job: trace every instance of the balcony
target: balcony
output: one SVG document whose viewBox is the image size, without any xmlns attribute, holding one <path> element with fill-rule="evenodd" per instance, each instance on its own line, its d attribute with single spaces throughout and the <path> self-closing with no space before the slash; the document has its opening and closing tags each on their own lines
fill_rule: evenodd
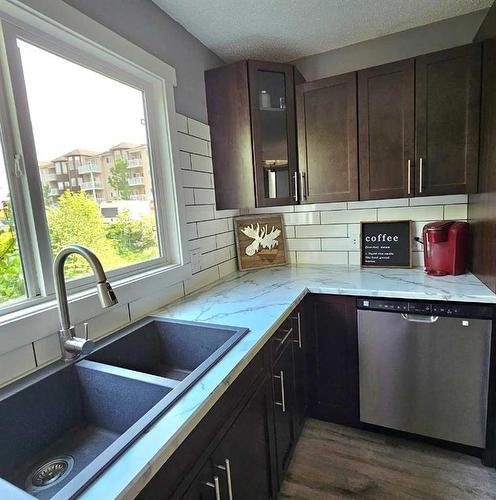
<svg viewBox="0 0 496 500">
<path fill-rule="evenodd" d="M 128 198 L 132 201 L 145 201 L 147 200 L 147 196 L 144 194 L 131 194 Z"/>
<path fill-rule="evenodd" d="M 81 189 L 86 191 L 88 190 L 92 190 L 103 189 L 103 188 L 102 184 L 98 181 L 88 181 L 90 182 L 85 182 L 81 183 Z"/>
<path fill-rule="evenodd" d="M 144 177 L 142 176 L 138 176 L 136 177 L 132 177 L 128 179 L 128 183 L 131 187 L 132 186 L 144 185 Z"/>
<path fill-rule="evenodd" d="M 51 196 L 58 196 L 59 194 L 59 189 L 57 188 L 49 188 L 48 191 L 48 195 Z"/>
<path fill-rule="evenodd" d="M 140 159 L 129 159 L 127 163 L 127 168 L 142 168 L 143 166 L 143 161 L 140 157 Z"/>
<path fill-rule="evenodd" d="M 44 179 L 46 182 L 50 182 L 57 181 L 57 175 L 54 173 L 48 173 L 43 175 Z"/>
<path fill-rule="evenodd" d="M 84 163 L 78 167 L 78 170 L 79 174 L 94 173 L 101 173 L 102 170 L 100 165 L 96 163 Z"/>
</svg>

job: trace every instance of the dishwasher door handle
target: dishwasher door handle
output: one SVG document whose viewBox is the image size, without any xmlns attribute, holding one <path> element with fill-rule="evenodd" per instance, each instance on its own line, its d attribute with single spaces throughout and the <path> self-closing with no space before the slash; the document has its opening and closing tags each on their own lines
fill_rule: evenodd
<svg viewBox="0 0 496 500">
<path fill-rule="evenodd" d="M 407 313 L 401 313 L 402 318 L 406 320 L 407 321 L 419 323 L 434 323 L 438 321 L 439 317 L 437 316 L 412 315 L 411 315 Z"/>
</svg>

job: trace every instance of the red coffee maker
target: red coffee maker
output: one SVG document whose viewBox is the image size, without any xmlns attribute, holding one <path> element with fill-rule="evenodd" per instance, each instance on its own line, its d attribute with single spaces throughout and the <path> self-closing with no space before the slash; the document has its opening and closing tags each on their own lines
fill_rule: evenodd
<svg viewBox="0 0 496 500">
<path fill-rule="evenodd" d="M 425 225 L 423 229 L 424 256 L 425 270 L 427 274 L 435 276 L 452 275 L 457 275 L 464 274 L 466 269 L 466 262 L 469 224 L 465 222 L 445 221 L 437 221 Z"/>
</svg>

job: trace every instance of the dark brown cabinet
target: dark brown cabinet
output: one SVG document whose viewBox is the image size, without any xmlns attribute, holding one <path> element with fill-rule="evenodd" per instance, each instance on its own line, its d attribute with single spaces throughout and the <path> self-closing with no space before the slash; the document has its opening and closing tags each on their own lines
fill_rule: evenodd
<svg viewBox="0 0 496 500">
<path fill-rule="evenodd" d="M 306 359 L 308 354 L 307 345 L 307 338 L 305 334 L 304 309 L 300 304 L 293 312 L 290 317 L 292 323 L 293 337 L 293 360 L 294 382 L 294 404 L 293 421 L 295 438 L 297 439 L 302 429 L 306 417 L 308 404 L 307 383 L 307 374 Z"/>
<path fill-rule="evenodd" d="M 254 393 L 220 443 L 189 487 L 183 498 L 190 500 L 225 498 L 234 498 L 242 500 L 265 500 L 271 497 L 270 471 L 268 445 L 267 393 L 268 387 L 264 382 Z"/>
<path fill-rule="evenodd" d="M 294 95 L 295 70 L 292 65 L 252 61 L 244 61 L 210 70 L 205 73 L 208 112 L 211 138 L 217 209 L 226 209 L 261 207 L 293 204 L 296 200 L 297 163 Z"/>
<path fill-rule="evenodd" d="M 358 366 L 358 343 L 356 301 L 355 297 L 320 295 L 314 295 L 308 308 L 309 322 L 315 335 L 314 356 L 315 367 L 312 376 L 312 407 L 310 411 L 310 416 L 326 421 L 347 425 L 359 425 L 359 389 Z"/>
<path fill-rule="evenodd" d="M 279 487 L 289 462 L 295 437 L 294 434 L 294 389 L 293 366 L 293 358 L 291 340 L 288 339 L 287 344 L 283 349 L 279 357 L 275 362 L 272 368 L 272 378 L 274 413 L 274 423 L 276 446 L 277 475 L 279 479 Z"/>
<path fill-rule="evenodd" d="M 347 74 L 297 85 L 296 96 L 301 203 L 315 203 L 354 200 L 358 200 L 358 171 L 357 124 L 356 73 Z"/>
<path fill-rule="evenodd" d="M 359 151 L 360 199 L 364 200 L 406 197 L 413 194 L 414 139 L 414 60 L 410 59 L 363 70 L 358 72 Z"/>
<path fill-rule="evenodd" d="M 421 56 L 416 59 L 416 80 L 415 84 L 416 116 L 416 139 L 415 190 L 417 196 L 468 193 L 477 191 L 481 70 L 481 44 L 475 44 Z"/>
</svg>

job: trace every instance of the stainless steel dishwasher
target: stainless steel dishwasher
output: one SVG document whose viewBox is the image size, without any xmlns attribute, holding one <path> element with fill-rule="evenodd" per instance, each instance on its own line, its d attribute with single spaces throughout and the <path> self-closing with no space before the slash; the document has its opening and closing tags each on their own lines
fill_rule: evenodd
<svg viewBox="0 0 496 500">
<path fill-rule="evenodd" d="M 493 307 L 468 304 L 445 304 L 383 299 L 358 299 L 359 377 L 360 383 L 360 420 L 367 423 L 481 448 L 485 448 L 490 352 Z"/>
</svg>

